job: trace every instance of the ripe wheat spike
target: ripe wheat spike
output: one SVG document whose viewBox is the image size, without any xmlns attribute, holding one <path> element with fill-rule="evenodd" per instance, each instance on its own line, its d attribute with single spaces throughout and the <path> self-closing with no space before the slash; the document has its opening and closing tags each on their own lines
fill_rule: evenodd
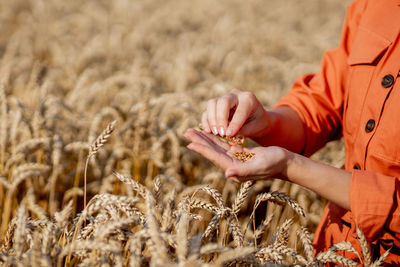
<svg viewBox="0 0 400 267">
<path fill-rule="evenodd" d="M 112 121 L 111 123 L 107 125 L 107 126 L 104 130 L 91 145 L 90 148 L 88 157 L 90 157 L 97 153 L 100 148 L 107 142 L 111 135 L 111 134 L 114 130 L 115 124 L 118 122 L 116 121 Z"/>
<path fill-rule="evenodd" d="M 1 31 L 0 36 L 0 197 L 1 226 L 0 266 L 159 266 L 243 266 L 316 265 L 331 262 L 338 264 L 347 261 L 334 255 L 354 250 L 346 243 L 335 244 L 327 255 L 321 254 L 317 260 L 311 253 L 310 237 L 317 227 L 326 202 L 315 194 L 301 187 L 276 179 L 261 180 L 236 184 L 210 163 L 186 148 L 185 131 L 197 125 L 209 99 L 222 96 L 237 86 L 253 92 L 267 108 L 278 100 L 292 84 L 295 76 L 318 69 L 322 52 L 339 38 L 340 27 L 348 1 L 325 0 L 330 9 L 324 9 L 314 0 L 293 1 L 289 6 L 278 0 L 264 1 L 198 1 L 171 0 L 166 4 L 150 1 L 53 0 L 49 1 L 12 0 L 0 2 Z M 344 149 L 341 141 L 330 143 L 313 157 L 336 167 L 344 164 Z M 249 153 L 236 153 L 235 162 L 253 160 L 257 155 Z M 238 135 L 222 144 L 244 146 L 245 138 Z M 387 252 L 371 265 L 384 265 Z M 309 10 L 309 16 L 299 19 L 298 10 Z M 360 250 L 359 265 L 367 258 Z M 320 40 L 310 45 L 310 40 Z"/>
<path fill-rule="evenodd" d="M 114 126 L 115 128 L 116 121 L 112 121 L 111 123 L 107 125 L 106 129 L 104 130 L 103 131 L 91 145 L 89 151 L 86 161 L 84 173 L 84 208 L 86 207 L 86 203 L 87 203 L 86 199 L 87 193 L 87 170 L 90 158 L 97 153 L 100 148 L 107 142 L 110 137 L 112 132 L 114 131 Z"/>
</svg>

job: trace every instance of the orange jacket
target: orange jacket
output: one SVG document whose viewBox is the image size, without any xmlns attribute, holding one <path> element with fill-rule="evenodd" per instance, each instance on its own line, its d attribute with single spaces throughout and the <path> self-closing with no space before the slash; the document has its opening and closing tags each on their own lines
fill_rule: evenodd
<svg viewBox="0 0 400 267">
<path fill-rule="evenodd" d="M 340 44 L 338 48 L 326 52 L 323 57 L 321 71 L 317 74 L 304 75 L 296 81 L 291 91 L 279 101 L 278 106 L 285 105 L 289 106 L 297 112 L 305 126 L 306 140 L 303 153 L 308 157 L 329 141 L 344 136 L 346 155 L 345 169 L 352 172 L 350 204 L 351 211 L 347 211 L 330 202 L 326 208 L 320 224 L 316 232 L 314 242 L 317 251 L 325 250 L 334 244 L 344 240 L 349 241 L 361 252 L 356 236 L 356 227 L 361 229 L 372 246 L 375 257 L 392 247 L 387 262 L 400 263 L 400 76 L 400 0 L 356 0 L 348 9 L 344 25 Z M 354 257 L 354 254 L 346 253 L 345 257 Z"/>
</svg>

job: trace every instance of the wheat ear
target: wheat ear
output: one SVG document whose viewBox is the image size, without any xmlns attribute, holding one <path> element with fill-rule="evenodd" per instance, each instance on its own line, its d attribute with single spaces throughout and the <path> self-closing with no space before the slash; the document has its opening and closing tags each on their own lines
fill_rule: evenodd
<svg viewBox="0 0 400 267">
<path fill-rule="evenodd" d="M 364 265 L 367 266 L 371 266 L 372 262 L 370 250 L 369 245 L 366 239 L 366 238 L 362 232 L 358 227 L 357 229 L 357 233 L 362 250 L 362 253 L 364 261 Z"/>
<path fill-rule="evenodd" d="M 314 258 L 314 262 L 318 264 L 319 263 L 325 264 L 330 262 L 334 263 L 338 263 L 343 265 L 344 266 L 348 266 L 353 267 L 357 266 L 357 263 L 351 260 L 339 255 L 335 254 L 333 251 L 329 250 L 328 251 L 322 252 L 321 252 Z"/>
<path fill-rule="evenodd" d="M 384 266 L 384 262 L 390 252 L 391 248 L 389 248 L 379 259 L 374 262 L 371 266 L 374 267 Z"/>
<path fill-rule="evenodd" d="M 91 145 L 89 151 L 89 153 L 86 160 L 84 174 L 84 208 L 86 208 L 86 201 L 87 191 L 86 187 L 87 183 L 87 169 L 89 162 L 90 158 L 97 153 L 100 148 L 107 142 L 111 134 L 114 130 L 114 129 L 116 122 L 115 120 L 108 124 L 106 128 Z"/>
<path fill-rule="evenodd" d="M 242 183 L 239 191 L 237 194 L 237 195 L 232 206 L 232 213 L 236 215 L 237 215 L 240 210 L 244 204 L 244 203 L 247 198 L 249 192 L 251 188 L 254 183 L 253 181 L 247 181 L 243 183 Z"/>
<path fill-rule="evenodd" d="M 330 248 L 328 249 L 334 252 L 340 251 L 344 251 L 351 252 L 357 255 L 361 263 L 362 261 L 362 260 L 359 253 L 358 253 L 350 242 L 343 241 L 335 244 Z"/>
<path fill-rule="evenodd" d="M 312 262 L 313 254 L 313 247 L 310 233 L 307 228 L 306 228 L 302 226 L 297 232 L 297 236 L 298 235 L 303 246 L 304 253 L 306 257 L 308 262 Z"/>
</svg>

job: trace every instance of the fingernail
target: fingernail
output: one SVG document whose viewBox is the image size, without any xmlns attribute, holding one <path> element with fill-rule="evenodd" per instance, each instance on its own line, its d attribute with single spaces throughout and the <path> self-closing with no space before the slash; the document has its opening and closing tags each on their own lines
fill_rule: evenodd
<svg viewBox="0 0 400 267">
<path fill-rule="evenodd" d="M 226 134 L 227 136 L 231 136 L 233 131 L 229 128 L 228 127 Z"/>
<path fill-rule="evenodd" d="M 214 126 L 213 125 L 212 130 L 214 134 L 214 135 L 218 135 L 218 131 L 216 126 Z"/>
<path fill-rule="evenodd" d="M 223 127 L 220 127 L 220 132 L 219 132 L 221 136 L 225 136 L 225 132 Z"/>
</svg>

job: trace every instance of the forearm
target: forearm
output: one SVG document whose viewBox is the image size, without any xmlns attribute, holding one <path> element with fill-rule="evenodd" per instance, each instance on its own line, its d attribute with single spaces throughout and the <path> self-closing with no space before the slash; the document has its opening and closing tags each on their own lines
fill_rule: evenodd
<svg viewBox="0 0 400 267">
<path fill-rule="evenodd" d="M 347 210 L 350 210 L 350 191 L 351 173 L 347 171 L 340 169 L 321 163 L 312 160 L 303 156 L 294 153 L 288 152 L 287 166 L 284 175 L 289 181 L 305 187 L 313 191 L 332 202 Z"/>
<path fill-rule="evenodd" d="M 290 108 L 286 106 L 282 106 L 272 110 L 267 111 L 267 116 L 268 120 L 266 128 L 262 136 L 253 138 L 256 142 L 263 146 L 277 146 L 282 147 L 294 152 L 299 153 L 303 151 L 305 139 L 304 127 L 302 122 L 296 112 Z"/>
</svg>

